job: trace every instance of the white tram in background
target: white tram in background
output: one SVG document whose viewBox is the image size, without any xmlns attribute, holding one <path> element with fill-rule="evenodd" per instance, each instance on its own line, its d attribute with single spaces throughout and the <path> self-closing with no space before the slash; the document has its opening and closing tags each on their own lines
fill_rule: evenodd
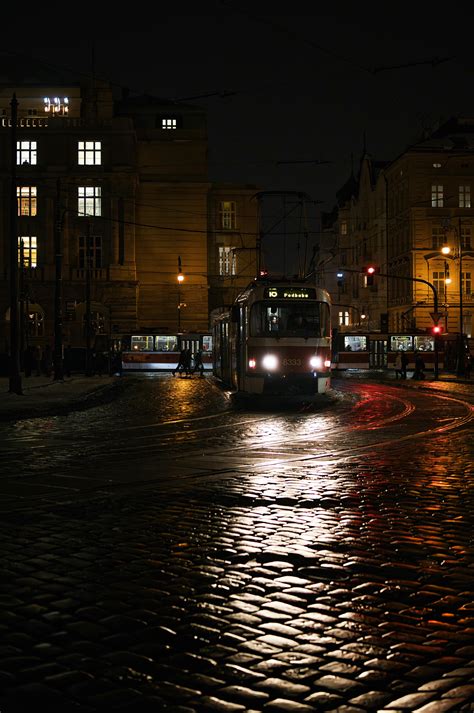
<svg viewBox="0 0 474 713">
<path fill-rule="evenodd" d="M 251 283 L 237 298 L 230 309 L 214 312 L 212 316 L 213 350 L 213 370 L 216 377 L 240 394 L 308 398 L 327 392 L 330 387 L 331 361 L 331 337 L 330 296 L 325 290 L 301 281 L 272 280 L 268 278 L 260 278 Z"/>
</svg>

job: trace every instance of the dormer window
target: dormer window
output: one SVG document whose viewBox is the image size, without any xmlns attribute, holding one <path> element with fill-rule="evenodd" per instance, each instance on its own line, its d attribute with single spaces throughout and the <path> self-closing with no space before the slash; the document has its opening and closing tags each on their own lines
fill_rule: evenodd
<svg viewBox="0 0 474 713">
<path fill-rule="evenodd" d="M 177 125 L 177 119 L 175 118 L 170 117 L 166 118 L 162 118 L 161 121 L 161 128 L 167 130 L 174 130 L 178 128 Z"/>
<path fill-rule="evenodd" d="M 49 113 L 55 115 L 64 115 L 68 114 L 69 110 L 69 97 L 57 97 L 44 97 L 43 101 L 44 107 L 44 112 Z"/>
</svg>

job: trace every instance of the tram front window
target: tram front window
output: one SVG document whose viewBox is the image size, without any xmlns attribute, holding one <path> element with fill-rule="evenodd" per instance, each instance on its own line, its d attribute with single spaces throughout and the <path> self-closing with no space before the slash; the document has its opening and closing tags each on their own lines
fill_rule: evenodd
<svg viewBox="0 0 474 713">
<path fill-rule="evenodd" d="M 252 306 L 250 317 L 250 330 L 251 336 L 295 337 L 303 337 L 307 338 L 329 336 L 329 308 L 326 303 L 276 302 L 259 302 Z"/>
</svg>

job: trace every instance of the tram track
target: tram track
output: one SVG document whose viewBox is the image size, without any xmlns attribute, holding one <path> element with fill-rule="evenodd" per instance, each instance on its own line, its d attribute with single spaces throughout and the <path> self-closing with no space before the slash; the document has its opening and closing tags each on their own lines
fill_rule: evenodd
<svg viewBox="0 0 474 713">
<path fill-rule="evenodd" d="M 363 405 L 365 397 L 392 404 L 392 409 L 376 424 L 370 423 L 367 429 L 353 419 L 360 417 L 355 408 L 345 412 L 339 411 L 326 430 L 311 433 L 311 419 L 317 419 L 320 426 L 327 413 L 293 413 L 288 422 L 288 414 L 254 416 L 238 421 L 238 413 L 224 412 L 233 416 L 230 422 L 215 423 L 215 419 L 222 419 L 223 413 L 167 421 L 143 425 L 153 429 L 152 434 L 140 435 L 141 426 L 132 429 L 136 434 L 124 448 L 104 448 L 88 455 L 88 469 L 83 473 L 79 463 L 73 461 L 73 468 L 51 480 L 47 474 L 70 457 L 64 453 L 64 461 L 53 459 L 38 470 L 9 475 L 5 473 L 5 480 L 38 483 L 36 476 L 46 476 L 44 491 L 27 497 L 29 505 L 19 499 L 14 510 L 35 507 L 34 503 L 52 506 L 67 503 L 79 498 L 104 498 L 116 493 L 153 486 L 165 488 L 217 479 L 232 474 L 240 477 L 256 472 L 274 471 L 317 463 L 366 458 L 376 450 L 398 448 L 405 442 L 451 433 L 468 425 L 474 418 L 474 407 L 462 399 L 442 394 L 431 394 L 430 398 L 443 405 L 431 407 L 432 416 L 426 413 L 426 395 L 415 392 L 405 395 L 391 393 L 390 389 L 364 385 L 358 389 Z M 234 444 L 212 443 L 212 435 L 222 433 L 225 440 L 230 429 L 237 432 L 238 426 L 265 428 L 258 434 L 247 434 L 245 443 Z M 117 479 L 108 476 L 106 462 L 118 464 L 126 471 L 130 460 L 137 466 L 129 472 L 135 476 Z M 184 431 L 184 436 L 203 437 L 201 444 L 194 443 L 185 449 L 182 442 L 176 442 L 177 432 L 187 425 L 196 428 Z M 295 423 L 308 424 L 304 433 L 289 435 Z M 171 426 L 174 430 L 160 436 L 156 443 L 157 430 Z M 277 425 L 285 427 L 278 435 L 271 436 L 269 431 Z M 383 434 L 379 430 L 394 426 L 398 431 L 395 437 L 392 432 Z M 416 411 L 423 407 L 424 421 L 416 421 Z M 366 433 L 374 436 L 377 431 L 381 437 L 364 438 Z M 449 406 L 454 406 L 456 413 L 449 415 Z M 405 423 L 411 432 L 402 432 Z M 356 438 L 348 443 L 351 432 Z M 436 413 L 444 415 L 441 423 Z M 143 442 L 144 437 L 152 442 Z M 141 460 L 146 469 L 142 470 Z M 156 475 L 153 469 L 156 462 Z"/>
<path fill-rule="evenodd" d="M 210 434 L 261 423 L 269 429 L 285 420 L 287 415 L 253 417 L 240 422 L 234 418 L 231 423 L 221 423 L 198 428 L 173 431 L 159 436 L 157 441 L 156 433 L 139 436 L 133 440 L 137 445 L 128 444 L 122 448 L 108 449 L 108 455 L 124 455 L 136 453 L 156 454 L 171 444 L 178 446 L 182 457 L 191 457 L 193 453 L 197 453 L 202 457 L 202 446 L 185 453 L 181 450 L 184 441 L 191 436 L 198 437 L 203 434 Z M 350 426 L 343 424 L 336 428 L 331 428 L 331 453 L 299 455 L 296 459 L 334 456 L 334 444 L 349 431 L 362 433 L 382 429 L 408 418 L 416 412 L 416 407 L 410 399 L 371 388 L 369 396 L 379 398 L 397 405 L 401 409 L 396 413 L 392 413 L 367 426 L 361 423 L 356 423 Z M 349 448 L 337 449 L 337 455 L 374 448 L 432 435 L 443 433 L 464 425 L 474 418 L 473 407 L 461 400 L 454 397 L 435 394 L 435 398 L 460 405 L 468 413 L 463 417 L 454 417 L 445 424 L 404 435 L 398 435 L 396 439 L 382 439 L 363 446 L 353 445 Z M 280 453 L 289 447 L 282 444 L 282 435 L 273 436 L 265 435 L 265 441 L 262 445 L 262 433 L 252 438 L 259 439 L 253 443 L 251 435 L 245 444 L 232 446 L 228 445 L 220 451 L 213 449 L 213 455 L 269 450 L 277 446 Z M 321 437 L 327 435 L 329 429 L 319 429 L 316 434 L 306 431 L 300 435 L 292 434 L 289 449 L 304 445 L 313 451 L 314 445 L 307 446 L 308 439 L 315 436 Z M 154 424 L 155 427 L 179 423 L 180 427 L 222 416 L 220 414 L 192 419 L 182 419 Z M 313 417 L 318 418 L 320 428 L 321 414 L 306 414 L 294 415 L 293 420 L 302 418 L 306 419 Z M 145 443 L 153 438 L 151 443 Z"/>
</svg>

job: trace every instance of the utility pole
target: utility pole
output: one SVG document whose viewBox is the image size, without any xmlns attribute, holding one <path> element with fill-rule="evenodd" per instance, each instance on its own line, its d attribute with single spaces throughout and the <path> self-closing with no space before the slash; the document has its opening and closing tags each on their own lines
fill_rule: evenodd
<svg viewBox="0 0 474 713">
<path fill-rule="evenodd" d="M 13 94 L 11 104 L 11 190 L 10 213 L 10 354 L 9 393 L 23 394 L 20 369 L 19 348 L 19 319 L 18 244 L 17 224 L 18 204 L 16 178 L 17 144 L 17 115 L 18 103 L 15 92 Z"/>
<path fill-rule="evenodd" d="M 88 221 L 86 243 L 85 257 L 86 259 L 86 316 L 86 348 L 85 371 L 86 376 L 92 376 L 91 359 L 91 234 L 90 221 Z"/>
<path fill-rule="evenodd" d="M 55 286 L 54 319 L 54 352 L 53 356 L 54 374 L 54 381 L 63 381 L 63 346 L 62 323 L 62 222 L 60 206 L 60 180 L 58 177 L 57 182 L 56 207 L 55 246 Z"/>
<path fill-rule="evenodd" d="M 460 377 L 464 375 L 464 350 L 463 327 L 463 299 L 462 268 L 463 247 L 462 242 L 462 232 L 461 217 L 458 218 L 458 237 L 459 259 L 459 315 L 460 329 L 458 351 L 458 356 L 457 373 Z"/>
</svg>

